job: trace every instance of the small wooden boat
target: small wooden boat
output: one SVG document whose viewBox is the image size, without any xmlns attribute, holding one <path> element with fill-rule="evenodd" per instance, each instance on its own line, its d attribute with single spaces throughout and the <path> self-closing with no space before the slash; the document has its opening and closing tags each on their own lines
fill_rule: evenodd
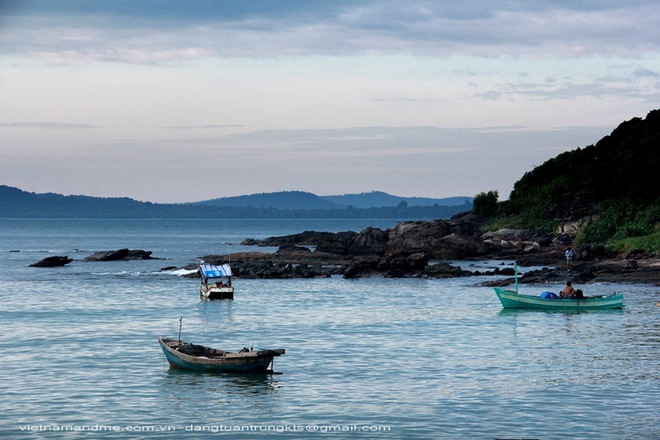
<svg viewBox="0 0 660 440">
<path fill-rule="evenodd" d="M 623 294 L 619 293 L 599 296 L 586 296 L 582 298 L 558 298 L 557 295 L 547 295 L 547 292 L 538 296 L 520 294 L 515 291 L 510 291 L 495 287 L 495 291 L 502 305 L 506 309 L 539 309 L 550 310 L 573 311 L 615 309 L 623 307 Z"/>
<path fill-rule="evenodd" d="M 272 373 L 273 358 L 285 354 L 285 349 L 254 350 L 245 348 L 238 352 L 230 352 L 177 340 L 159 337 L 158 340 L 168 362 L 171 368 L 204 372 L 225 373 Z"/>
<path fill-rule="evenodd" d="M 198 264 L 201 277 L 200 292 L 200 297 L 207 299 L 234 299 L 234 289 L 231 282 L 232 272 L 231 268 L 228 264 L 216 265 L 206 264 L 200 261 Z"/>
</svg>

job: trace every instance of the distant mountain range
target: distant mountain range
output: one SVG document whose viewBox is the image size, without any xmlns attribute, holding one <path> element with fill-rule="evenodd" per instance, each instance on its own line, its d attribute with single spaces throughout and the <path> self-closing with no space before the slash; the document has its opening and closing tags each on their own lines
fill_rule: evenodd
<svg viewBox="0 0 660 440">
<path fill-rule="evenodd" d="M 223 198 L 185 204 L 161 204 L 137 201 L 129 198 L 107 198 L 84 196 L 66 196 L 52 193 L 40 194 L 29 192 L 10 186 L 0 185 L 0 217 L 5 218 L 278 218 L 381 218 L 414 219 L 448 218 L 460 212 L 469 211 L 472 207 L 472 197 L 456 197 L 440 199 L 398 197 L 381 192 L 377 192 L 339 196 L 318 196 L 311 193 L 296 191 L 275 192 Z"/>
<path fill-rule="evenodd" d="M 409 207 L 436 206 L 462 206 L 473 203 L 471 197 L 430 198 L 408 197 L 400 197 L 377 191 L 355 194 L 320 196 L 308 192 L 296 191 L 287 191 L 283 192 L 263 193 L 249 195 L 221 198 L 193 203 L 194 205 L 261 208 L 290 209 L 340 209 L 355 208 L 364 209 L 403 206 L 402 203 Z"/>
</svg>

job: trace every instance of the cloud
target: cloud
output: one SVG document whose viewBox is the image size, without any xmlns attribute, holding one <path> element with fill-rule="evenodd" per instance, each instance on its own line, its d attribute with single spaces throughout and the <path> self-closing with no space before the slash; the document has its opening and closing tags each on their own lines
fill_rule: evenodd
<svg viewBox="0 0 660 440">
<path fill-rule="evenodd" d="M 161 128 L 171 130 L 186 130 L 209 129 L 215 129 L 236 128 L 240 128 L 243 126 L 239 124 L 207 124 L 203 125 L 198 125 L 176 126 L 165 126 Z"/>
<path fill-rule="evenodd" d="M 536 100 L 575 100 L 581 98 L 589 98 L 602 99 L 609 96 L 624 97 L 634 99 L 645 99 L 652 103 L 652 97 L 657 96 L 657 85 L 655 80 L 660 74 L 641 66 L 632 71 L 628 66 L 608 66 L 602 70 L 601 75 L 559 76 L 550 76 L 533 80 L 525 80 L 522 76 L 514 81 L 488 83 L 481 87 L 475 86 L 479 91 L 473 94 L 472 97 L 487 100 L 514 99 L 524 97 Z M 560 71 L 561 67 L 556 70 Z"/>
<path fill-rule="evenodd" d="M 183 137 L 144 141 L 145 147 L 161 150 L 167 144 L 173 153 L 180 146 L 190 153 L 195 153 L 218 159 L 232 155 L 246 163 L 252 163 L 259 157 L 265 158 L 268 163 L 284 165 L 290 162 L 317 158 L 322 161 L 328 158 L 343 159 L 386 157 L 394 159 L 400 156 L 447 155 L 489 150 L 502 152 L 523 150 L 550 151 L 564 150 L 571 146 L 583 146 L 596 141 L 606 134 L 603 127 L 577 126 L 557 127 L 549 129 L 540 129 L 522 126 L 491 126 L 472 128 L 418 127 L 353 127 L 329 129 L 263 130 L 213 137 Z M 140 143 L 134 139 L 121 142 L 131 145 Z"/>
<path fill-rule="evenodd" d="M 311 55 L 412 54 L 423 56 L 446 56 L 459 53 L 477 56 L 497 56 L 512 54 L 534 57 L 542 53 L 578 57 L 597 55 L 634 57 L 658 52 L 660 12 L 655 1 L 564 1 L 560 2 L 524 1 L 493 2 L 488 0 L 464 2 L 417 0 L 403 2 L 391 0 L 381 1 L 199 1 L 192 4 L 185 2 L 114 1 L 110 2 L 26 0 L 5 9 L 5 30 L 0 33 L 1 53 L 17 56 L 31 54 L 51 63 L 91 60 L 146 64 L 157 64 L 209 58 L 237 57 L 258 58 Z"/>
<path fill-rule="evenodd" d="M 657 72 L 646 68 L 644 67 L 639 67 L 631 74 L 635 77 L 640 78 L 656 78 L 660 77 L 660 73 Z"/>
<path fill-rule="evenodd" d="M 644 115 L 659 102 L 660 9 L 656 0 L 555 0 L 458 0 L 196 0 L 111 0 L 0 0 L 0 62 L 4 85 L 0 129 L 5 138 L 0 164 L 9 184 L 29 183 L 32 191 L 69 178 L 71 192 L 82 193 L 93 187 L 98 195 L 130 195 L 144 199 L 189 198 L 191 188 L 208 187 L 209 198 L 220 195 L 207 179 L 221 168 L 222 189 L 236 194 L 298 188 L 320 193 L 359 192 L 373 189 L 421 195 L 472 194 L 495 187 L 502 192 L 525 172 L 563 150 L 594 143 L 624 119 Z M 28 176 L 18 164 L 28 164 L 33 172 Z M 122 175 L 123 188 L 116 185 L 117 175 Z"/>
<path fill-rule="evenodd" d="M 57 130 L 73 130 L 84 129 L 101 128 L 97 125 L 77 123 L 66 123 L 42 121 L 37 121 L 35 122 L 0 122 L 0 128 L 29 128 L 34 129 Z"/>
</svg>

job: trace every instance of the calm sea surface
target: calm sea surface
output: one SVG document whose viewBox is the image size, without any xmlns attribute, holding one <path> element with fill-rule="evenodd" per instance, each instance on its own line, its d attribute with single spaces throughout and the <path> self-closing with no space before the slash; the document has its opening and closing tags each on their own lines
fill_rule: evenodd
<svg viewBox="0 0 660 440">
<path fill-rule="evenodd" d="M 390 227 L 394 221 L 298 220 L 0 220 L 0 438 L 250 438 L 267 436 L 288 438 L 579 439 L 660 439 L 660 287 L 607 284 L 581 286 L 589 294 L 623 291 L 626 305 L 624 310 L 575 314 L 532 311 L 503 311 L 492 289 L 475 285 L 485 278 L 438 280 L 412 279 L 355 279 L 235 280 L 236 295 L 233 301 L 200 301 L 197 280 L 157 271 L 164 266 L 183 266 L 206 254 L 244 251 L 239 241 L 311 230 L 329 231 L 360 230 L 367 226 Z M 257 348 L 286 348 L 286 355 L 275 359 L 275 375 L 210 375 L 170 370 L 156 341 L 157 336 L 177 337 L 180 316 L 185 340 L 231 350 L 253 345 Z M 160 260 L 120 262 L 82 262 L 92 252 L 125 248 L 151 250 Z M 75 260 L 66 267 L 47 269 L 26 266 L 51 255 L 67 255 Z M 521 287 L 532 293 L 560 289 L 559 285 Z"/>
</svg>

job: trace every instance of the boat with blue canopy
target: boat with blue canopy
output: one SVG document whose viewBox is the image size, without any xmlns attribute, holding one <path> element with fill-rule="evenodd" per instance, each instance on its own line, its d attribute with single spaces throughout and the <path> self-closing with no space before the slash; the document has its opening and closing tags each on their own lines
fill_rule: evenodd
<svg viewBox="0 0 660 440">
<path fill-rule="evenodd" d="M 200 297 L 207 299 L 233 299 L 234 295 L 234 289 L 232 285 L 231 278 L 233 275 L 231 268 L 227 263 L 216 265 L 209 264 L 199 261 L 198 264 L 201 278 L 200 291 Z"/>
</svg>

